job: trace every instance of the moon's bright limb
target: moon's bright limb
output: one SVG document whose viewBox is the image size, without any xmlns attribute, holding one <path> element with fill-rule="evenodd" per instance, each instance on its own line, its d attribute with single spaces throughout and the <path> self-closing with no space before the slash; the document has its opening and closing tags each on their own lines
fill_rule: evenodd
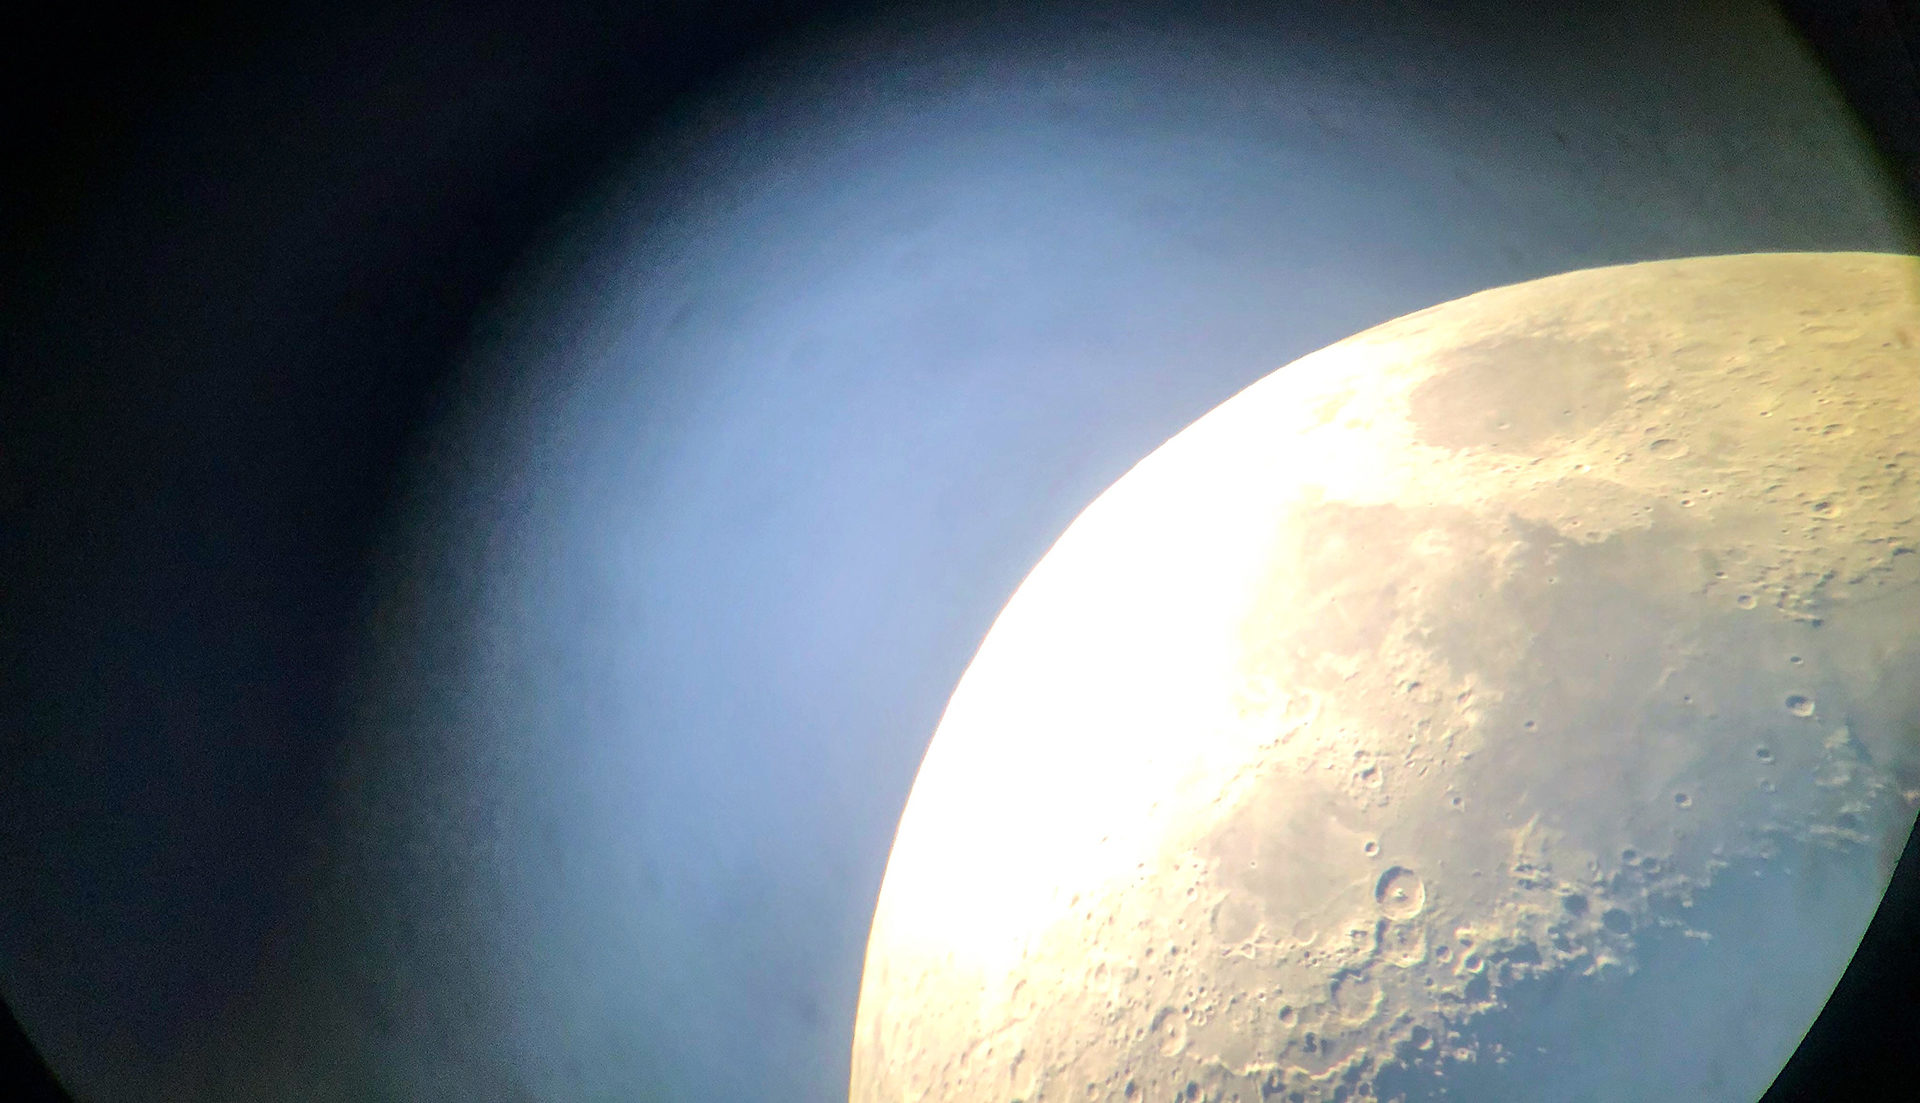
<svg viewBox="0 0 1920 1103">
<path fill-rule="evenodd" d="M 1752 1099 L 1764 1090 L 1821 1008 L 1871 918 L 1920 802 L 1920 286 L 1920 260 L 1855 253 L 1741 255 L 1600 268 L 1488 291 L 1396 320 L 1302 359 L 1223 404 L 1143 461 L 1084 511 L 1017 590 L 952 696 L 901 821 L 871 933 L 852 1056 L 854 1100 L 1277 1099 Z"/>
</svg>

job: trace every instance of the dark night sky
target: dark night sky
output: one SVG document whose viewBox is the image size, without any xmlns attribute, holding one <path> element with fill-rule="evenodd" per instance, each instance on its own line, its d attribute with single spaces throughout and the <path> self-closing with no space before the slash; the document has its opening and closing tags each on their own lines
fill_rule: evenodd
<svg viewBox="0 0 1920 1103">
<path fill-rule="evenodd" d="M 550 243 L 669 110 L 766 48 L 858 11 L 789 2 L 396 6 L 374 13 L 311 4 L 104 15 L 2 30 L 6 156 L 0 182 L 0 722 L 0 795 L 35 794 L 0 806 L 1 893 L 36 885 L 32 896 L 1 900 L 0 978 L 112 975 L 112 984 L 56 998 L 38 990 L 36 1032 L 79 1037 L 110 1006 L 115 1051 L 88 1053 L 89 1063 L 135 1068 L 205 1043 L 194 1031 L 247 1002 L 257 978 L 313 970 L 308 871 L 328 859 L 326 786 L 351 742 L 343 699 L 358 674 L 365 618 L 386 561 L 382 534 L 402 513 L 408 459 L 463 395 L 449 383 L 476 347 L 474 328 L 526 295 L 510 269 Z M 1774 1093 L 1778 1099 L 1833 1097 L 1835 1078 L 1861 1086 L 1854 1098 L 1905 1098 L 1920 1037 L 1907 997 L 1920 986 L 1920 857 L 1910 848 L 1853 971 Z M 1896 179 L 1920 196 L 1920 16 L 1903 4 L 1796 0 L 1786 8 L 1833 70 Z M 439 946 L 466 944 L 405 912 L 369 927 Z M 39 1067 L 22 1036 L 0 1038 L 0 1083 Z M 673 1038 L 636 1041 L 621 1059 L 666 1067 L 680 1059 Z M 450 1038 L 472 1019 L 440 1006 L 414 1009 Z M 1549 254 L 1487 262 L 1528 276 Z M 12 930 L 64 929 L 65 939 L 16 940 Z M 399 1061 L 373 1041 L 355 1053 L 366 1062 Z M 798 993 L 799 1017 L 834 1015 Z M 1531 44 L 1546 73 L 1555 45 Z M 345 1006 L 409 1007 L 378 997 Z"/>
<path fill-rule="evenodd" d="M 562 204 L 594 180 L 661 108 L 794 20 L 801 4 L 470 5 L 454 13 L 401 4 L 380 12 L 311 5 L 229 5 L 192 15 L 131 9 L 21 26 L 9 40 L 4 296 L 8 309 L 0 488 L 4 500 L 6 768 L 31 769 L 37 740 L 139 717 L 162 736 L 103 750 L 99 799 L 114 806 L 32 857 L 102 862 L 118 904 L 85 939 L 169 945 L 175 960 L 126 971 L 127 986 L 166 992 L 145 1006 L 137 1030 L 164 1052 L 195 1004 L 247 981 L 250 943 L 266 939 L 299 887 L 284 883 L 310 830 L 260 830 L 264 820 L 309 821 L 318 814 L 315 775 L 338 741 L 333 710 L 374 537 L 406 442 L 490 292 Z M 43 898 L 13 905 L 54 921 L 77 901 Z M 206 940 L 206 930 L 230 931 L 239 951 Z M 139 821 L 170 820 L 165 838 Z"/>
</svg>

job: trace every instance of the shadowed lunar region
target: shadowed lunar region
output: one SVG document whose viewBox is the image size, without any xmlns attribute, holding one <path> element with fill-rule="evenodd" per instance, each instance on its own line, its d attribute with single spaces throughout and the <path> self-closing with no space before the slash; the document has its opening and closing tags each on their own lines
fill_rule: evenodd
<svg viewBox="0 0 1920 1103">
<path fill-rule="evenodd" d="M 1920 515 L 1920 259 L 1865 253 L 1715 256 L 1591 269 L 1482 292 L 1389 322 L 1305 357 L 1232 398 L 1147 457 L 1085 510 L 1021 584 L 952 694 L 899 826 L 871 933 L 853 1043 L 853 1100 L 1744 1100 L 1762 1095 L 1822 1007 L 1875 911 L 1920 803 Z"/>
</svg>

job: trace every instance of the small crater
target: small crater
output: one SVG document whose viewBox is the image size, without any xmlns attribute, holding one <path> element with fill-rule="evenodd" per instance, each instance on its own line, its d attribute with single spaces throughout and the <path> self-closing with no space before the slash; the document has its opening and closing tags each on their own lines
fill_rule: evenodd
<svg viewBox="0 0 1920 1103">
<path fill-rule="evenodd" d="M 1589 903 L 1586 896 L 1576 893 L 1564 895 L 1562 901 L 1563 908 L 1569 915 L 1578 916 L 1585 915 L 1589 909 Z"/>
<path fill-rule="evenodd" d="M 1815 703 L 1812 697 L 1800 694 L 1788 695 L 1785 701 L 1785 706 L 1788 712 L 1795 716 L 1804 718 L 1813 716 L 1815 709 Z"/>
<path fill-rule="evenodd" d="M 1529 732 L 1536 731 L 1538 726 L 1536 721 L 1532 719 L 1524 720 L 1523 729 Z"/>
<path fill-rule="evenodd" d="M 1804 662 L 1802 657 L 1798 655 L 1790 655 L 1788 659 L 1789 664 L 1798 665 Z"/>
<path fill-rule="evenodd" d="M 1382 913 L 1393 919 L 1407 919 L 1419 914 L 1424 907 L 1426 896 L 1423 881 L 1414 871 L 1394 865 L 1384 872 L 1376 883 L 1375 896 Z"/>
<path fill-rule="evenodd" d="M 1651 455 L 1662 458 L 1677 458 L 1685 455 L 1689 450 L 1687 444 L 1671 438 L 1659 438 L 1648 444 L 1647 449 Z"/>
<path fill-rule="evenodd" d="M 1742 609 L 1751 609 L 1755 607 L 1756 603 L 1755 598 L 1750 594 L 1743 593 L 1737 596 L 1735 600 L 1736 605 Z"/>
<path fill-rule="evenodd" d="M 1626 934 L 1631 928 L 1631 919 L 1627 912 L 1619 908 L 1609 908 L 1601 917 L 1602 924 L 1607 930 L 1617 934 Z"/>
<path fill-rule="evenodd" d="M 1676 806 L 1683 809 L 1690 808 L 1692 804 L 1692 798 L 1689 793 L 1679 792 L 1674 795 L 1674 802 Z"/>
<path fill-rule="evenodd" d="M 1762 745 L 1755 748 L 1755 755 L 1758 761 L 1764 764 L 1771 764 L 1774 760 L 1774 755 L 1769 747 Z"/>
<path fill-rule="evenodd" d="M 1363 852 L 1368 856 L 1374 856 L 1378 854 L 1379 850 L 1379 845 L 1377 841 L 1369 840 L 1363 846 Z"/>
<path fill-rule="evenodd" d="M 1278 1021 L 1285 1025 L 1291 1026 L 1296 1020 L 1296 1014 L 1293 1008 L 1287 1005 L 1283 1005 L 1278 1011 L 1277 1015 Z"/>
<path fill-rule="evenodd" d="M 1458 795 L 1454 795 L 1450 799 L 1449 803 L 1452 808 L 1457 810 L 1463 808 L 1464 804 L 1464 798 Z"/>
</svg>

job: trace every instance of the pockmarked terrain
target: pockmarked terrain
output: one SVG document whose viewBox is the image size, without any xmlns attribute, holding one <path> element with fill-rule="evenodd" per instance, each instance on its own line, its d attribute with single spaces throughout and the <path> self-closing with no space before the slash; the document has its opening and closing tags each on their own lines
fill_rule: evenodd
<svg viewBox="0 0 1920 1103">
<path fill-rule="evenodd" d="M 1589 270 L 1488 291 L 1396 320 L 1301 359 L 1229 400 L 1144 460 L 1082 513 L 1016 592 L 952 696 L 900 824 L 871 933 L 853 1047 L 853 1100 L 1001 1100 L 1681 1099 L 1750 1100 L 1763 1093 L 1822 1007 L 1872 917 L 1920 804 L 1920 259 L 1853 253 L 1730 255 Z"/>
</svg>

